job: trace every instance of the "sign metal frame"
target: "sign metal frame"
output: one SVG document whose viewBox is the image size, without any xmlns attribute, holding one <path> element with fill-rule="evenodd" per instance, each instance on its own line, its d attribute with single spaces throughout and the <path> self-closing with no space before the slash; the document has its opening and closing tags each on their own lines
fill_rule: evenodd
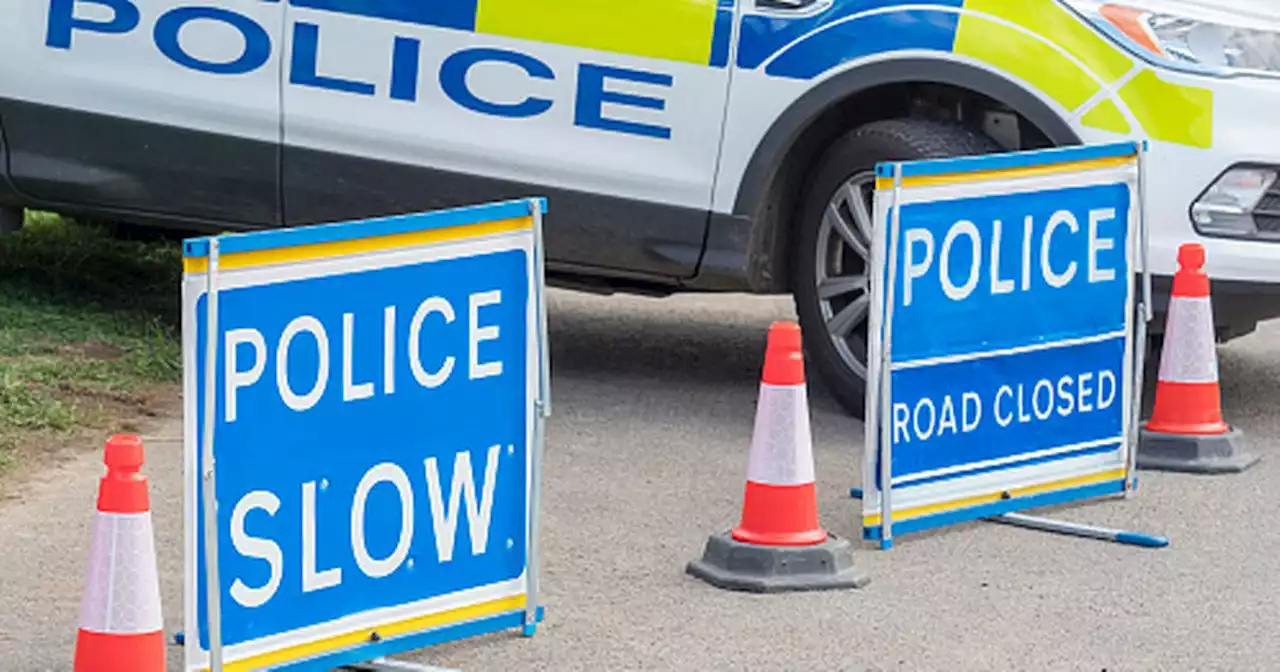
<svg viewBox="0 0 1280 672">
<path fill-rule="evenodd" d="M 529 432 L 525 503 L 526 542 L 524 555 L 522 607 L 516 612 L 493 614 L 399 633 L 393 638 L 374 637 L 363 644 L 339 646 L 268 666 L 274 670 L 330 670 L 344 666 L 382 660 L 387 655 L 517 627 L 525 637 L 533 636 L 545 613 L 539 602 L 541 483 L 547 419 L 551 416 L 549 350 L 543 227 L 546 199 L 537 197 L 436 211 L 286 229 L 195 238 L 184 241 L 183 313 L 184 401 L 184 572 L 185 670 L 218 671 L 265 669 L 252 663 L 270 652 L 229 660 L 223 642 L 222 582 L 219 573 L 216 427 L 217 423 L 217 371 L 221 334 L 219 297 L 226 274 L 226 255 L 248 256 L 285 250 L 283 266 L 333 261 L 346 255 L 433 248 L 472 240 L 529 239 L 506 249 L 526 249 L 528 339 L 534 378 L 526 416 Z M 198 595 L 195 525 L 197 515 L 203 523 L 205 595 Z M 197 324 L 195 305 L 202 294 L 206 299 L 202 334 L 206 345 L 202 354 L 195 351 Z M 196 599 L 206 599 L 208 649 L 201 648 Z M 407 243 L 360 246 L 361 241 L 388 241 L 412 237 Z M 203 423 L 195 427 L 195 407 L 203 407 Z M 196 365 L 203 371 L 203 387 L 196 385 Z M 194 495 L 197 477 L 203 486 L 200 498 Z M 452 236 L 433 235 L 447 230 L 459 233 Z M 287 647 L 297 648 L 300 643 L 290 640 Z"/>
<path fill-rule="evenodd" d="M 1126 286 L 1122 390 L 1116 391 L 1123 402 L 1120 445 L 1123 475 L 1115 492 L 1098 493 L 1096 488 L 1061 489 L 1036 492 L 1036 488 L 1023 488 L 1036 496 L 1010 496 L 1021 483 L 1006 484 L 1001 501 L 949 510 L 935 522 L 908 525 L 906 533 L 986 517 L 1021 526 L 1152 546 L 1162 545 L 1159 538 L 1081 525 L 1059 524 L 1013 512 L 1046 504 L 1109 496 L 1131 497 L 1137 486 L 1135 463 L 1147 324 L 1152 318 L 1151 282 L 1149 270 L 1149 234 L 1145 219 L 1147 141 L 1140 141 L 948 159 L 880 163 L 877 168 L 870 264 L 871 302 L 868 333 L 868 385 L 862 477 L 863 487 L 853 489 L 853 496 L 862 499 L 863 537 L 886 550 L 893 547 L 896 526 L 903 526 L 895 514 L 895 486 L 892 480 L 893 448 L 892 416 L 893 330 L 902 218 L 904 178 L 945 181 L 947 176 L 965 174 L 968 182 L 991 184 L 998 193 L 1001 179 L 1071 172 L 1071 164 L 1081 165 L 1084 173 L 1091 169 L 1090 163 L 1106 159 L 1131 161 L 1123 181 L 1129 186 L 1128 224 L 1123 248 L 1129 273 Z M 916 203 L 982 197 L 971 188 L 964 193 Z"/>
</svg>

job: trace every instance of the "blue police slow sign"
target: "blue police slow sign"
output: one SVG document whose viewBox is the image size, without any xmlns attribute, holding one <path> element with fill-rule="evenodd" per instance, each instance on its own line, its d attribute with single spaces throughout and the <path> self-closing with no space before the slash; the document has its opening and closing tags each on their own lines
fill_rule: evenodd
<svg viewBox="0 0 1280 672">
<path fill-rule="evenodd" d="M 543 419 L 548 411 L 540 231 L 544 200 L 534 199 L 370 220 L 192 240 L 185 243 L 184 344 L 186 479 L 186 669 L 329 669 L 439 642 L 516 627 L 531 635 L 540 614 L 536 603 L 538 486 Z"/>
<path fill-rule="evenodd" d="M 1128 492 L 1132 461 L 1131 428 L 1135 375 L 1135 278 L 1140 240 L 1139 174 L 1142 146 L 1124 143 L 934 161 L 885 164 L 878 167 L 871 320 L 863 507 L 864 537 L 890 547 L 894 533 L 906 533 L 1053 503 Z"/>
</svg>

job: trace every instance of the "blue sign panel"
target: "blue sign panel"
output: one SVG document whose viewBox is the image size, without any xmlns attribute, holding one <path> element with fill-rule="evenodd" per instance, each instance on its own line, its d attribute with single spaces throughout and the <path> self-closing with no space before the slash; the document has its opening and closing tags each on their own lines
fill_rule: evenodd
<svg viewBox="0 0 1280 672">
<path fill-rule="evenodd" d="M 440 641 L 443 629 L 467 623 L 467 629 L 442 639 L 525 625 L 533 607 L 530 523 L 536 512 L 533 471 L 540 431 L 539 401 L 543 398 L 540 253 L 536 243 L 541 201 L 522 201 L 443 212 L 219 239 L 214 325 L 210 329 L 210 240 L 189 242 L 185 291 L 188 404 L 188 669 L 207 669 L 213 640 L 209 614 L 217 613 L 220 652 L 237 669 L 326 669 Z M 218 604 L 210 609 L 205 517 L 206 405 L 212 401 Z M 205 361 L 210 335 L 216 335 L 211 382 Z"/>
<path fill-rule="evenodd" d="M 892 532 L 903 533 L 1043 504 L 1047 496 L 1057 501 L 1123 491 L 1127 485 L 1132 394 L 1135 254 L 1141 225 L 1137 193 L 1140 148 L 1127 144 L 883 165 L 877 181 L 873 296 L 863 535 L 889 545 Z"/>
<path fill-rule="evenodd" d="M 969 351 L 976 347 L 996 349 L 1124 330 L 1130 277 L 1124 275 L 1129 223 L 1129 189 L 1124 183 L 907 204 L 902 206 L 892 343 L 896 361 L 904 361 Z"/>
</svg>

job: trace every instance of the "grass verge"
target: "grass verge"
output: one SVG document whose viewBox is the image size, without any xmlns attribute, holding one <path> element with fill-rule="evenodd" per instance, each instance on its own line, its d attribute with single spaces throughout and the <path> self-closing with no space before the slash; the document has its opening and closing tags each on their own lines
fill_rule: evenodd
<svg viewBox="0 0 1280 672">
<path fill-rule="evenodd" d="M 135 430 L 136 419 L 176 407 L 181 376 L 179 335 L 181 255 L 177 241 L 128 241 L 115 238 L 106 227 L 30 212 L 23 232 L 0 236 L 0 478 L 64 451 L 67 444 L 90 445 L 78 440 L 85 434 Z"/>
</svg>

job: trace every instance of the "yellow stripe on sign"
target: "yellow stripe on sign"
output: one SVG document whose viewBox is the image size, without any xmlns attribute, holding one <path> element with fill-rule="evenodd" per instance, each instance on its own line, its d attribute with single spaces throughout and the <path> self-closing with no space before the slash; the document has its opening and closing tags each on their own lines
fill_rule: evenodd
<svg viewBox="0 0 1280 672">
<path fill-rule="evenodd" d="M 1212 90 L 1181 85 L 1165 81 L 1153 70 L 1145 69 L 1119 90 L 1119 95 L 1152 139 L 1206 149 L 1212 147 L 1213 135 L 1213 114 L 1214 98 Z"/>
<path fill-rule="evenodd" d="M 893 511 L 893 519 L 897 521 L 944 513 L 1002 501 L 1006 491 L 1002 490 L 986 494 Z M 1054 481 L 1037 485 L 1011 489 L 1007 491 L 1011 498 L 1018 498 L 1123 479 L 1125 475 L 1124 467 L 1084 476 Z M 869 527 L 875 527 L 881 525 L 881 513 L 863 515 L 863 525 Z"/>
<path fill-rule="evenodd" d="M 223 668 L 225 672 L 244 672 L 287 663 L 368 643 L 375 630 L 382 639 L 421 632 L 430 629 L 508 612 L 523 610 L 526 604 L 526 595 L 509 597 L 447 611 L 352 631 L 347 633 L 254 656 L 225 662 Z M 208 672 L 209 668 L 200 668 L 200 672 Z"/>
<path fill-rule="evenodd" d="M 479 0 L 475 32 L 584 48 L 705 65 L 709 60 L 718 0 Z"/>
<path fill-rule="evenodd" d="M 512 232 L 531 228 L 533 220 L 530 216 L 460 226 L 344 241 L 328 242 L 247 252 L 225 254 L 219 257 L 219 268 L 223 270 L 248 268 L 273 264 L 298 262 L 367 252 L 384 251 L 404 247 L 462 240 L 484 236 Z M 184 271 L 189 274 L 206 272 L 208 268 L 208 257 L 186 257 L 184 261 Z"/>
<path fill-rule="evenodd" d="M 1132 164 L 1137 160 L 1133 156 L 1120 156 L 1085 160 L 1067 163 L 993 170 L 904 177 L 902 181 L 903 188 L 914 188 L 952 185 L 984 181 L 1036 177 L 1080 171 L 1118 167 Z M 876 188 L 880 190 L 893 190 L 893 177 L 877 177 Z"/>
</svg>

